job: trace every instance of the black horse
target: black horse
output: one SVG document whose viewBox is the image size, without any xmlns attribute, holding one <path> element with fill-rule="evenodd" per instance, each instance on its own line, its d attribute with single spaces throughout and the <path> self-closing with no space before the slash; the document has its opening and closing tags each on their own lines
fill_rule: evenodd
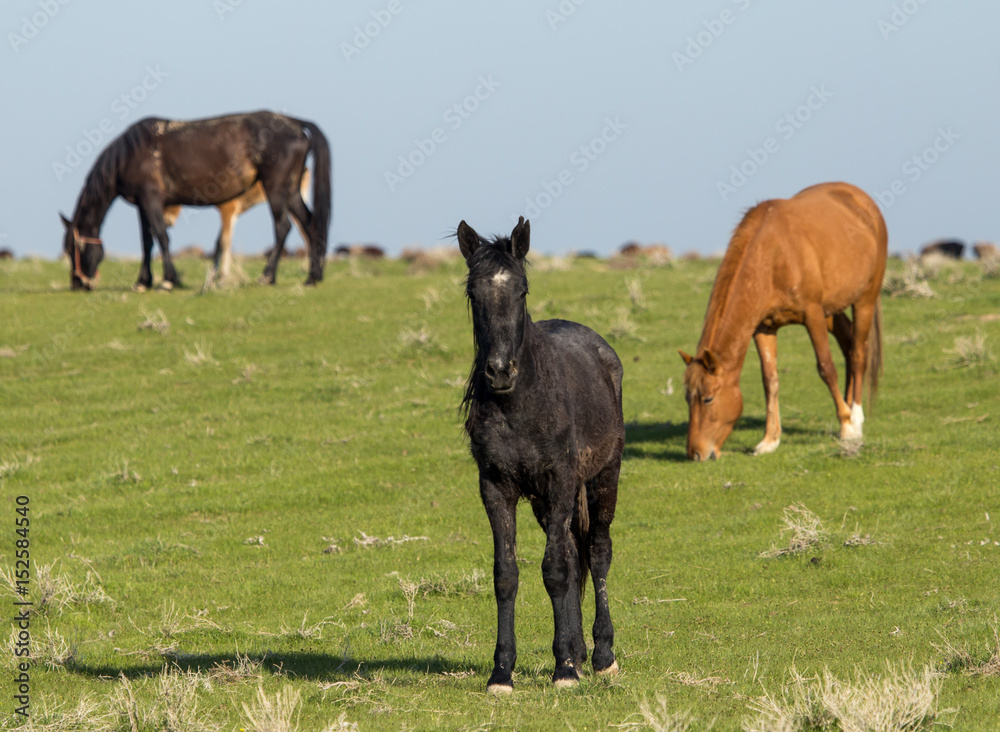
<svg viewBox="0 0 1000 732">
<path fill-rule="evenodd" d="M 245 193 L 259 181 L 262 185 L 274 220 L 275 246 L 261 279 L 273 285 L 280 255 L 291 226 L 289 212 L 303 225 L 309 237 L 310 270 L 306 285 L 322 281 L 331 211 L 331 156 L 327 140 L 316 124 L 267 111 L 263 111 L 192 121 L 172 121 L 150 118 L 137 121 L 103 150 L 89 172 L 71 221 L 61 216 L 66 228 L 63 247 L 71 263 L 71 288 L 91 289 L 104 253 L 99 233 L 108 209 L 118 195 L 138 207 L 142 233 L 144 257 L 135 289 L 143 290 L 153 285 L 150 264 L 154 235 L 159 242 L 163 257 L 164 285 L 169 288 L 180 283 L 171 258 L 163 210 L 170 206 L 217 206 Z M 300 183 L 310 151 L 314 159 L 313 187 L 314 212 L 307 208 L 300 194 Z"/>
<path fill-rule="evenodd" d="M 606 580 L 612 556 L 610 525 L 614 517 L 625 432 L 622 413 L 622 366 L 614 350 L 595 332 L 579 324 L 561 320 L 532 321 L 525 306 L 528 289 L 524 260 L 529 248 L 530 224 L 521 217 L 510 236 L 486 241 L 462 220 L 456 234 L 468 266 L 467 293 L 471 307 L 475 341 L 475 359 L 463 403 L 467 410 L 466 429 L 479 470 L 480 494 L 492 528 L 494 547 L 494 583 L 498 612 L 498 628 L 493 670 L 486 688 L 491 693 L 511 692 L 516 655 L 514 611 L 519 578 L 515 552 L 517 502 L 526 496 L 547 538 L 541 573 L 554 610 L 555 686 L 575 686 L 587 654 L 582 625 L 581 603 L 589 564 L 595 590 L 596 608 L 592 665 L 597 674 L 617 672 Z"/>
</svg>

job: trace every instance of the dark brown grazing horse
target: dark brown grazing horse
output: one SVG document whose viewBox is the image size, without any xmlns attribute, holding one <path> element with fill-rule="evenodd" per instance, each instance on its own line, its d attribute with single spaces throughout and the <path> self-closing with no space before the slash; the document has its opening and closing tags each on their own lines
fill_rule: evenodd
<svg viewBox="0 0 1000 732">
<path fill-rule="evenodd" d="M 259 182 L 262 186 L 274 220 L 275 247 L 261 279 L 273 285 L 278 261 L 290 228 L 289 214 L 293 215 L 309 233 L 310 271 L 306 285 L 322 281 L 331 209 L 331 156 L 327 140 L 316 124 L 267 111 L 261 111 L 193 121 L 172 121 L 148 118 L 136 122 L 105 148 L 90 169 L 71 221 L 62 216 L 66 229 L 63 247 L 71 262 L 71 287 L 91 290 L 104 252 L 99 232 L 111 203 L 119 196 L 138 207 L 143 241 L 143 261 L 135 289 L 143 290 L 153 285 L 150 265 L 154 236 L 159 242 L 163 258 L 165 288 L 180 284 L 170 254 L 163 210 L 172 206 L 217 206 L 244 194 Z M 314 158 L 313 212 L 306 207 L 299 190 L 308 154 Z"/>
<path fill-rule="evenodd" d="M 530 224 L 521 217 L 510 236 L 485 241 L 462 220 L 457 231 L 460 249 L 468 264 L 467 294 L 471 308 L 475 343 L 475 358 L 464 400 L 468 413 L 465 427 L 479 471 L 479 491 L 492 528 L 494 553 L 494 585 L 498 615 L 494 668 L 486 685 L 489 693 L 511 693 L 516 656 L 514 617 L 519 574 L 516 555 L 516 505 L 526 497 L 547 537 L 541 569 L 554 614 L 554 686 L 575 686 L 588 653 L 583 633 L 581 602 L 589 565 L 595 593 L 593 669 L 599 674 L 615 674 L 619 668 L 613 651 L 613 629 L 608 600 L 607 577 L 612 558 L 611 524 L 614 517 L 625 434 L 622 411 L 622 365 L 614 350 L 594 331 L 578 323 L 561 320 L 532 321 L 525 306 L 528 287 L 524 261 L 529 248 Z"/>
<path fill-rule="evenodd" d="M 755 340 L 761 364 L 766 403 L 765 439 L 756 446 L 755 455 L 773 452 L 780 442 L 781 428 L 778 404 L 777 347 L 776 330 L 787 324 L 805 324 L 815 351 L 819 373 L 832 394 L 840 424 L 840 439 L 861 439 L 863 422 L 862 385 L 867 370 L 870 401 L 874 396 L 882 363 L 880 293 L 887 256 L 887 229 L 878 207 L 862 190 L 845 183 L 824 183 L 805 189 L 792 198 L 765 201 L 752 208 L 737 227 L 715 279 L 696 356 L 680 353 L 687 366 L 684 378 L 690 413 L 687 453 L 694 460 L 716 459 L 742 411 L 740 375 L 751 337 Z M 839 392 L 827 331 L 832 332 L 845 357 L 847 373 L 844 397 Z M 852 306 L 853 324 L 843 311 Z"/>
</svg>

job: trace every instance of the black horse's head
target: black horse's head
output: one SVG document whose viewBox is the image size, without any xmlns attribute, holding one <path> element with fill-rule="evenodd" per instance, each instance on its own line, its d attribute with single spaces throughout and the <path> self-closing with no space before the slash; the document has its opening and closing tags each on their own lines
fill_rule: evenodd
<svg viewBox="0 0 1000 732">
<path fill-rule="evenodd" d="M 497 394 L 506 394 L 514 389 L 518 373 L 518 358 L 523 342 L 528 319 L 526 304 L 528 285 L 525 270 L 525 257 L 529 248 L 530 224 L 522 216 L 509 237 L 498 237 L 491 241 L 484 240 L 463 220 L 456 231 L 460 249 L 468 265 L 467 294 L 471 306 L 476 349 L 477 368 L 481 367 L 489 390 Z"/>
<path fill-rule="evenodd" d="M 76 225 L 60 213 L 65 229 L 63 249 L 70 261 L 71 289 L 92 289 L 97 279 L 98 268 L 104 256 L 104 249 L 101 239 L 95 236 L 83 236 Z"/>
</svg>

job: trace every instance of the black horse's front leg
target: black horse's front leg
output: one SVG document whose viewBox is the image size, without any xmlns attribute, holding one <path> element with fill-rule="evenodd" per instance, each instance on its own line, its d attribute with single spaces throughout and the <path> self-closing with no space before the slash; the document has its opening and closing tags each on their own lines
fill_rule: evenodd
<svg viewBox="0 0 1000 732">
<path fill-rule="evenodd" d="M 586 660 L 586 650 L 582 628 L 580 551 L 587 551 L 584 547 L 579 546 L 571 528 L 577 488 L 573 480 L 556 478 L 551 481 L 549 512 L 546 521 L 547 540 L 542 565 L 543 580 L 553 606 L 554 624 L 553 652 L 555 659 L 553 682 L 557 688 L 573 686 L 579 681 L 579 669 Z"/>
<path fill-rule="evenodd" d="M 496 484 L 481 476 L 480 481 L 480 492 L 492 529 L 494 544 L 494 586 L 498 613 L 496 646 L 494 656 L 494 667 L 487 684 L 487 692 L 495 694 L 509 693 L 513 691 L 512 673 L 516 662 L 516 645 L 514 627 L 515 603 L 518 587 L 518 569 L 516 561 L 516 496 L 512 501 Z"/>
</svg>

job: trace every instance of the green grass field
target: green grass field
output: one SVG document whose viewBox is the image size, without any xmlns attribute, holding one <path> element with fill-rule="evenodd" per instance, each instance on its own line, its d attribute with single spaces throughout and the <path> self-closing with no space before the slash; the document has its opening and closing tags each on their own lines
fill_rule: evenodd
<svg viewBox="0 0 1000 732">
<path fill-rule="evenodd" d="M 832 401 L 818 377 L 804 328 L 787 328 L 778 337 L 784 438 L 776 454 L 755 458 L 748 453 L 763 435 L 763 396 L 753 348 L 744 371 L 745 412 L 718 462 L 697 465 L 684 459 L 687 413 L 678 348 L 695 348 L 717 263 L 685 261 L 621 270 L 599 260 L 538 260 L 530 272 L 532 316 L 575 319 L 606 335 L 625 363 L 624 406 L 627 432 L 609 585 L 621 674 L 609 680 L 588 674 L 573 691 L 551 689 L 552 615 L 539 571 L 544 539 L 526 504 L 520 514 L 516 692 L 506 699 L 485 695 L 495 637 L 491 539 L 458 411 L 473 352 L 460 259 L 416 275 L 402 262 L 331 262 L 321 287 L 305 290 L 299 263 L 283 263 L 277 287 L 249 286 L 200 294 L 204 263 L 179 259 L 188 290 L 132 294 L 138 263 L 105 261 L 98 292 L 71 293 L 64 262 L 0 262 L 0 483 L 5 612 L 13 618 L 17 496 L 30 501 L 31 616 L 30 726 L 14 710 L 16 634 L 3 654 L 3 727 L 59 730 L 410 730 L 820 729 L 779 725 L 757 711 L 836 678 L 851 708 L 865 691 L 925 679 L 929 713 L 908 730 L 948 721 L 957 731 L 1000 728 L 1000 531 L 1000 395 L 996 346 L 1000 338 L 1000 282 L 974 263 L 942 267 L 924 282 L 934 297 L 883 297 L 885 371 L 859 454 L 840 449 Z M 782 520 L 797 505 L 821 521 L 813 543 L 797 554 L 761 557 L 794 539 Z M 594 593 L 587 591 L 584 620 L 588 638 Z M 882 710 L 898 702 L 878 696 L 870 703 Z M 900 282 L 904 264 L 894 261 L 889 274 Z M 246 270 L 256 277 L 263 263 L 247 259 Z"/>
</svg>

